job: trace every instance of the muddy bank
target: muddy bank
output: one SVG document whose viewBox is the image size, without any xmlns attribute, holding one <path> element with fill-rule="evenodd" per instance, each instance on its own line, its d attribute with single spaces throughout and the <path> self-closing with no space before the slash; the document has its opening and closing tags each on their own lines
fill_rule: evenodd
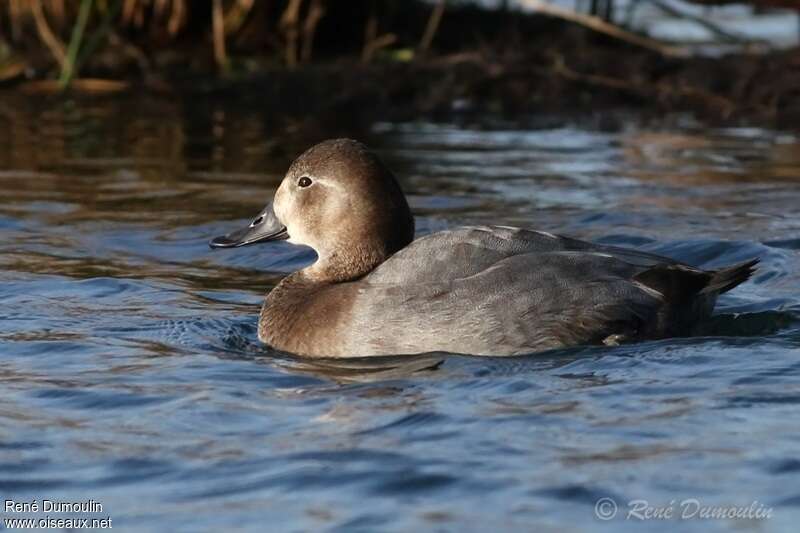
<svg viewBox="0 0 800 533">
<path fill-rule="evenodd" d="M 200 92 L 212 95 L 232 95 L 297 117 L 312 116 L 322 120 L 411 120 L 421 118 L 446 119 L 456 116 L 491 113 L 508 120 L 528 120 L 531 116 L 600 114 L 614 109 L 653 117 L 686 112 L 707 124 L 749 124 L 790 129 L 800 128 L 800 49 L 762 55 L 732 55 L 719 58 L 670 58 L 594 35 L 577 28 L 567 28 L 558 38 L 536 46 L 492 48 L 443 55 L 421 61 L 365 65 L 349 62 L 305 66 L 296 70 L 275 69 L 243 80 L 174 80 L 169 86 L 180 92 Z"/>
</svg>

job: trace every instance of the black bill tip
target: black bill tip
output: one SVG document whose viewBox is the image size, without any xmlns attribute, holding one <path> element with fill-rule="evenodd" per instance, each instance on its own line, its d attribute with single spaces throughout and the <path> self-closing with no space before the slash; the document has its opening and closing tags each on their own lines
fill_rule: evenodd
<svg viewBox="0 0 800 533">
<path fill-rule="evenodd" d="M 236 241 L 230 238 L 226 235 L 222 235 L 214 238 L 208 243 L 210 248 L 214 249 L 219 248 L 232 248 L 242 246 L 244 245 L 244 243 Z"/>
</svg>

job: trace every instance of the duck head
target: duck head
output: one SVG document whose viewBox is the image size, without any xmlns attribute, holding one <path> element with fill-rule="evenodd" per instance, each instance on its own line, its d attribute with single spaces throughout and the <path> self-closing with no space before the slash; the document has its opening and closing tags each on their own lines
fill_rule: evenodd
<svg viewBox="0 0 800 533">
<path fill-rule="evenodd" d="M 379 159 L 362 144 L 349 138 L 325 141 L 310 148 L 293 162 L 277 190 L 272 201 L 255 217 L 249 226 L 214 239 L 209 243 L 212 248 L 229 248 L 286 239 L 291 243 L 309 246 L 318 254 L 318 261 L 302 271 L 305 276 L 322 281 L 345 281 L 363 276 L 410 242 L 414 234 L 414 221 L 405 197 L 395 178 Z"/>
</svg>

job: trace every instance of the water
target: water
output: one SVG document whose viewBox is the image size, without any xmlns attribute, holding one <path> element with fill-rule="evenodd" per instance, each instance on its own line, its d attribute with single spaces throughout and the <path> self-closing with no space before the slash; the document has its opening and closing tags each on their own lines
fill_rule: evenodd
<svg viewBox="0 0 800 533">
<path fill-rule="evenodd" d="M 4 95 L 0 107 L 0 337 L 0 490 L 4 499 L 98 501 L 104 511 L 50 516 L 109 517 L 122 530 L 445 531 L 712 530 L 794 531 L 800 514 L 800 185 L 800 140 L 788 133 L 754 129 L 705 130 L 681 119 L 667 129 L 629 121 L 609 132 L 580 121 L 517 129 L 501 124 L 375 124 L 359 135 L 374 145 L 401 177 L 423 233 L 461 224 L 492 223 L 528 226 L 665 254 L 700 266 L 715 267 L 759 256 L 764 263 L 754 279 L 722 298 L 703 336 L 610 348 L 578 348 L 504 360 L 441 354 L 319 365 L 275 355 L 257 344 L 255 322 L 262 295 L 284 275 L 313 259 L 311 253 L 284 243 L 225 252 L 210 252 L 206 240 L 248 219 L 264 205 L 294 154 L 328 132 L 283 135 L 276 118 L 248 107 L 197 99 L 35 101 Z M 754 501 L 773 510 L 768 520 L 625 521 L 630 499 L 664 507 L 692 498 L 703 505 L 750 506 Z M 618 502 L 618 517 L 608 522 L 596 518 L 595 503 L 606 496 Z M 3 518 L 45 515 L 3 512 Z"/>
</svg>

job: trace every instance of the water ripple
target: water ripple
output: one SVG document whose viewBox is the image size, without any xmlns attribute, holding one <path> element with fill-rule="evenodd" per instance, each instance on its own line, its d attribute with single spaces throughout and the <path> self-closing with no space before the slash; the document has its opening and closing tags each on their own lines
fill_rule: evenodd
<svg viewBox="0 0 800 533">
<path fill-rule="evenodd" d="M 677 529 L 695 531 L 749 527 L 793 531 L 798 503 L 797 406 L 800 401 L 800 187 L 798 140 L 767 130 L 646 129 L 632 124 L 612 132 L 564 122 L 527 129 L 436 124 L 378 124 L 368 136 L 409 191 L 421 234 L 461 224 L 486 223 L 520 225 L 651 251 L 711 269 L 758 256 L 762 264 L 753 279 L 720 298 L 715 316 L 692 336 L 613 347 L 583 347 L 498 359 L 439 353 L 402 357 L 310 361 L 267 349 L 257 340 L 257 315 L 263 295 L 285 275 L 314 261 L 314 252 L 286 244 L 212 253 L 205 243 L 260 210 L 277 185 L 291 154 L 274 133 L 274 119 L 252 106 L 199 99 L 187 107 L 170 98 L 6 103 L 13 129 L 0 129 L 0 302 L 0 487 L 7 498 L 96 499 L 121 529 L 257 531 L 272 523 L 293 531 L 457 530 L 490 531 L 634 530 L 643 524 L 618 519 L 602 524 L 593 513 L 596 500 L 611 496 L 620 506 L 637 497 L 657 505 L 692 497 L 709 504 L 748 504 L 755 499 L 776 507 L 770 523 L 680 522 Z M 676 522 L 648 522 L 648 531 L 675 531 Z"/>
</svg>

